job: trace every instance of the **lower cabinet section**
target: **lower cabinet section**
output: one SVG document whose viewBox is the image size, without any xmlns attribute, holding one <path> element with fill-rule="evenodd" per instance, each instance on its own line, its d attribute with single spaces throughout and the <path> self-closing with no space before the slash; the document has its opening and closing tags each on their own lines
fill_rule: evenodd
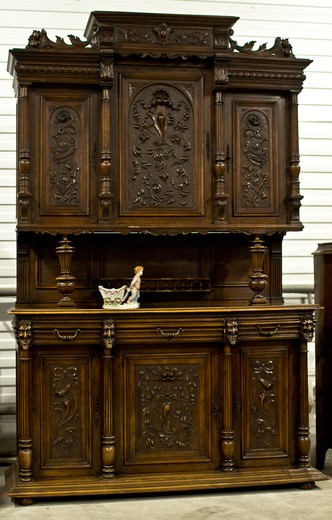
<svg viewBox="0 0 332 520">
<path fill-rule="evenodd" d="M 142 309 L 135 311 L 77 310 L 63 311 L 13 310 L 18 349 L 17 375 L 18 387 L 18 462 L 8 470 L 6 478 L 7 492 L 17 503 L 28 504 L 39 497 L 78 496 L 209 489 L 296 483 L 308 486 L 326 477 L 310 466 L 307 382 L 307 343 L 313 336 L 315 306 L 265 307 L 230 309 Z"/>
</svg>

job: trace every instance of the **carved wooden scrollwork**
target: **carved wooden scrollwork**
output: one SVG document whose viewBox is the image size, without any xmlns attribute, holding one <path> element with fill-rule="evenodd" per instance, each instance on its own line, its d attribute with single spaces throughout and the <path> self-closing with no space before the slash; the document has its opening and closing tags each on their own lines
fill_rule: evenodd
<svg viewBox="0 0 332 520">
<path fill-rule="evenodd" d="M 275 383 L 277 375 L 275 363 L 271 360 L 255 360 L 252 366 L 252 396 L 251 411 L 253 419 L 254 431 L 253 433 L 257 440 L 264 439 L 264 446 L 271 446 L 270 436 L 275 437 L 278 431 L 278 422 L 276 406 Z"/>
<path fill-rule="evenodd" d="M 80 391 L 81 379 L 79 366 L 55 366 L 52 371 L 53 406 L 54 416 L 54 422 L 52 430 L 52 446 L 59 457 L 71 458 L 78 454 L 80 450 L 81 440 L 81 434 L 80 413 L 79 409 L 80 403 Z"/>
<path fill-rule="evenodd" d="M 271 143 L 269 120 L 262 110 L 249 110 L 244 113 L 241 119 L 241 136 L 242 148 L 241 153 L 242 175 L 242 203 L 243 207 L 265 207 L 270 205 L 271 175 L 270 169 Z"/>
<path fill-rule="evenodd" d="M 70 44 L 67 44 L 62 37 L 56 36 L 56 40 L 55 42 L 50 39 L 49 38 L 45 29 L 40 30 L 34 30 L 30 36 L 28 40 L 28 46 L 36 49 L 51 48 L 58 48 L 79 47 L 84 48 L 91 44 L 90 40 L 82 41 L 79 37 L 72 35 L 68 35 L 69 41 L 70 39 Z"/>
<path fill-rule="evenodd" d="M 235 50 L 241 53 L 250 53 L 261 54 L 267 56 L 275 56 L 289 58 L 295 58 L 292 50 L 292 46 L 288 39 L 283 39 L 279 37 L 276 38 L 274 44 L 271 48 L 267 48 L 267 44 L 265 43 L 260 45 L 257 50 L 252 49 L 257 41 L 252 41 L 248 42 L 241 46 L 234 40 L 230 37 L 233 35 L 233 30 L 229 30 L 229 39 L 231 52 Z"/>
<path fill-rule="evenodd" d="M 52 114 L 50 123 L 51 127 L 50 160 L 51 167 L 50 178 L 51 191 L 55 200 L 62 204 L 70 206 L 79 202 L 80 183 L 80 167 L 77 152 L 79 148 L 79 143 L 81 131 L 79 118 L 75 110 L 69 107 L 61 107 Z"/>
</svg>

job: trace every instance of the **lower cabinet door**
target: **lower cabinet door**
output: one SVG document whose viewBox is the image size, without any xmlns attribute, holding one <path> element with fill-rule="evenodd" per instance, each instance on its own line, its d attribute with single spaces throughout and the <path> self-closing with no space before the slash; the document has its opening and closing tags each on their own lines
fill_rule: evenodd
<svg viewBox="0 0 332 520">
<path fill-rule="evenodd" d="M 117 352 L 115 364 L 116 383 L 115 400 L 116 414 L 116 466 L 119 473 L 189 471 L 215 469 L 219 467 L 218 433 L 220 426 L 220 412 L 218 403 L 222 401 L 218 385 L 218 362 L 217 348 L 209 346 L 205 348 L 191 347 L 182 344 L 177 347 L 157 349 L 121 348 Z"/>
<path fill-rule="evenodd" d="M 33 455 L 33 473 L 36 477 L 49 476 L 67 476 L 94 475 L 100 473 L 100 440 L 101 436 L 100 395 L 100 349 L 86 346 L 78 346 L 70 349 L 61 347 L 39 348 L 34 351 L 33 360 Z"/>
<path fill-rule="evenodd" d="M 235 415 L 236 451 L 236 466 L 241 467 L 249 467 L 280 466 L 294 464 L 295 458 L 294 448 L 297 444 L 296 431 L 298 402 L 296 388 L 297 383 L 296 354 L 293 343 L 280 341 L 259 342 L 255 343 L 239 344 L 234 358 L 235 378 L 234 411 Z"/>
</svg>

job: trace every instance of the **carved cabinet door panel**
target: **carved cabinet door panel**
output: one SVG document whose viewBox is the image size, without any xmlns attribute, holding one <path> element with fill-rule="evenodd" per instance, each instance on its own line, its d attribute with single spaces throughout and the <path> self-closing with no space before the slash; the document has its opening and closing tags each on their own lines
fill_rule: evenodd
<svg viewBox="0 0 332 520">
<path fill-rule="evenodd" d="M 186 217 L 183 221 L 195 219 L 200 223 L 206 221 L 206 198 L 209 188 L 209 177 L 206 173 L 208 158 L 209 134 L 207 126 L 209 119 L 209 109 L 207 91 L 209 76 L 208 72 L 194 67 L 168 67 L 160 68 L 151 66 L 139 68 L 120 68 L 118 78 L 119 87 L 118 102 L 120 128 L 115 140 L 118 144 L 119 164 L 119 213 L 123 220 L 130 222 L 134 219 L 149 223 L 155 218 L 167 218 L 167 227 L 172 217 L 176 223 L 179 218 Z"/>
<path fill-rule="evenodd" d="M 98 97 L 96 91 L 80 89 L 72 90 L 47 88 L 32 92 L 32 125 L 34 129 L 34 136 L 31 161 L 31 171 L 33 196 L 32 203 L 32 214 L 34 223 L 56 224 L 63 225 L 93 222 L 96 218 L 97 159 L 96 161 Z M 33 200 L 41 201 L 38 206 L 34 206 Z"/>
<path fill-rule="evenodd" d="M 70 350 L 59 347 L 55 349 L 41 348 L 34 352 L 33 369 L 33 447 L 34 473 L 35 477 L 48 476 L 67 476 L 94 475 L 100 473 L 100 442 L 101 432 L 100 387 L 100 373 L 99 360 L 96 354 L 97 349 L 86 347 L 78 347 Z"/>
<path fill-rule="evenodd" d="M 178 348 L 145 350 L 137 348 L 122 350 L 117 360 L 123 367 L 123 374 L 117 378 L 117 388 L 116 395 L 121 396 L 115 404 L 118 408 L 117 419 L 117 472 L 155 472 L 184 471 L 214 469 L 219 466 L 218 445 L 218 426 L 220 419 L 218 401 L 221 397 L 218 390 L 217 371 L 218 362 L 215 348 L 188 348 L 179 345 Z"/>
<path fill-rule="evenodd" d="M 288 465 L 294 463 L 294 447 L 296 443 L 295 433 L 297 404 L 296 395 L 296 378 L 295 355 L 292 343 L 280 341 L 273 341 L 263 343 L 240 345 L 234 360 L 236 369 L 235 388 L 236 401 L 242 411 L 241 415 L 235 414 L 235 429 L 238 439 L 236 443 L 237 459 L 237 465 L 242 467 Z"/>
<path fill-rule="evenodd" d="M 257 224 L 274 225 L 287 222 L 287 211 L 286 160 L 285 152 L 286 142 L 285 109 L 285 100 L 279 96 L 268 95 L 260 96 L 256 94 L 233 94 L 225 96 L 225 119 L 226 123 L 225 136 L 228 158 L 225 179 L 225 190 L 231 194 L 232 205 L 227 206 L 227 220 L 230 224 L 243 221 L 247 225 Z"/>
</svg>

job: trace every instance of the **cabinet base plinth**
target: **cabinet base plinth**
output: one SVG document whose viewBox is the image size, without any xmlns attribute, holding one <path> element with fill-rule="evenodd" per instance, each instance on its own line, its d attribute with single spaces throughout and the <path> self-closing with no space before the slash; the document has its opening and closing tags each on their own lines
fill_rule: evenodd
<svg viewBox="0 0 332 520">
<path fill-rule="evenodd" d="M 28 483 L 19 481 L 17 475 L 17 468 L 15 464 L 6 471 L 6 488 L 8 496 L 13 498 L 17 504 L 27 503 L 28 498 L 32 502 L 37 499 L 73 497 L 131 495 L 135 494 L 195 491 L 209 491 L 245 487 L 286 486 L 297 485 L 309 489 L 314 486 L 315 482 L 329 479 L 313 467 L 305 468 L 297 468 L 291 467 L 285 468 L 257 469 L 253 470 L 243 469 L 236 469 L 232 472 L 224 472 L 214 471 L 194 473 L 175 473 L 128 475 L 122 474 L 111 480 L 102 478 L 101 476 L 89 477 L 46 478 L 42 480 L 35 480 Z"/>
</svg>

